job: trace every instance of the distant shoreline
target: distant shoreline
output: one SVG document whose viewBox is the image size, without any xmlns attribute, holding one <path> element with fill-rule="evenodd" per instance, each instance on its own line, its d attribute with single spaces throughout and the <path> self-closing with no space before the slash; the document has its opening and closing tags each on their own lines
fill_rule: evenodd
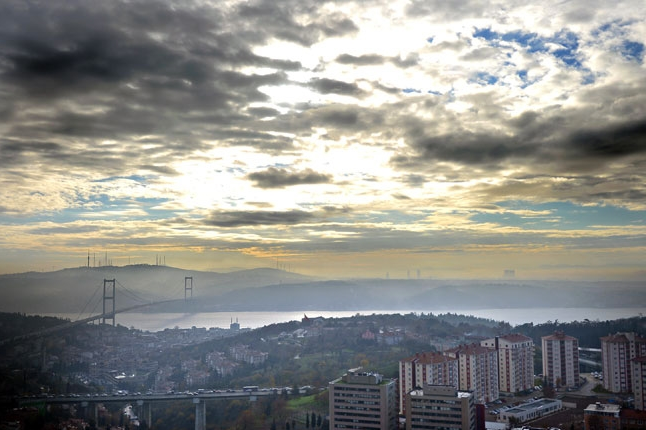
<svg viewBox="0 0 646 430">
<path fill-rule="evenodd" d="M 355 315 L 396 314 L 460 314 L 496 321 L 505 321 L 513 326 L 529 323 L 538 324 L 557 320 L 561 322 L 608 320 L 613 320 L 640 316 L 646 309 L 634 307 L 600 308 L 544 308 L 546 307 L 507 309 L 498 308 L 482 309 L 441 309 L 413 310 L 409 309 L 379 310 L 351 310 L 335 311 L 310 309 L 287 311 L 232 311 L 191 313 L 169 312 L 160 313 L 134 312 L 118 314 L 116 320 L 117 324 L 147 331 L 158 331 L 173 327 L 186 328 L 229 328 L 229 323 L 238 321 L 241 327 L 254 329 L 268 325 L 293 321 L 300 321 L 306 315 L 310 318 L 320 317 L 327 318 L 347 318 Z M 78 314 L 54 313 L 40 313 L 39 315 L 77 320 Z"/>
</svg>

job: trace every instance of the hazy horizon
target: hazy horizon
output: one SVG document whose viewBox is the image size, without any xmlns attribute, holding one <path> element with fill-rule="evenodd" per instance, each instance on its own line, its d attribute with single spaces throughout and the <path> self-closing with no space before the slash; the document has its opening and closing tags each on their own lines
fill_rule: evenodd
<svg viewBox="0 0 646 430">
<path fill-rule="evenodd" d="M 646 13 L 642 1 L 602 2 L 417 1 L 325 2 L 307 0 L 191 1 L 178 4 L 162 0 L 115 2 L 53 0 L 34 4 L 11 0 L 0 6 L 0 240 L 0 274 L 58 270 L 89 265 L 166 264 L 193 270 L 223 271 L 233 268 L 273 267 L 324 278 L 502 279 L 508 269 L 519 279 L 646 280 L 646 72 L 645 67 Z"/>
</svg>

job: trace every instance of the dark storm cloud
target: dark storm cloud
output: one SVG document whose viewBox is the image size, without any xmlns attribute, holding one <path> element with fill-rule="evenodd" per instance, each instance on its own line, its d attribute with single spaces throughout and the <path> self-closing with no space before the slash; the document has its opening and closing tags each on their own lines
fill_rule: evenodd
<svg viewBox="0 0 646 430">
<path fill-rule="evenodd" d="M 5 134 L 21 144 L 59 138 L 61 145 L 66 145 L 64 137 L 72 137 L 76 143 L 91 145 L 98 139 L 118 139 L 124 147 L 131 136 L 153 135 L 164 136 L 161 144 L 169 150 L 168 160 L 205 147 L 198 142 L 209 139 L 222 130 L 222 125 L 231 126 L 251 118 L 243 112 L 256 116 L 264 111 L 244 109 L 249 103 L 267 101 L 267 96 L 258 89 L 265 85 L 278 85 L 289 82 L 285 71 L 301 69 L 297 61 L 278 60 L 254 54 L 249 42 L 254 36 L 230 31 L 231 21 L 220 10 L 188 3 L 181 9 L 167 3 L 147 0 L 124 3 L 100 2 L 61 2 L 53 0 L 32 7 L 29 3 L 11 1 L 0 4 L 0 73 L 1 115 L 13 121 L 6 124 Z M 235 143 L 273 149 L 290 147 L 291 143 L 268 135 Z M 259 75 L 242 73 L 239 68 L 245 66 L 267 67 L 276 72 Z M 89 165 L 84 161 L 74 162 L 84 151 L 74 150 L 61 163 Z M 32 156 L 53 155 L 42 151 L 28 151 Z M 21 108 L 18 112 L 13 100 L 21 100 Z"/>
<path fill-rule="evenodd" d="M 332 79 L 324 78 L 311 79 L 308 86 L 318 92 L 325 94 L 335 94 L 353 96 L 361 96 L 364 92 L 354 83 L 349 83 Z"/>
<path fill-rule="evenodd" d="M 233 228 L 249 226 L 262 226 L 291 225 L 298 224 L 310 221 L 314 219 L 314 214 L 299 210 L 292 210 L 283 212 L 273 211 L 214 211 L 207 219 L 203 220 L 203 224 L 216 227 L 229 228 Z"/>
<path fill-rule="evenodd" d="M 438 136 L 425 136 L 415 141 L 414 146 L 419 152 L 422 158 L 440 161 L 448 161 L 474 165 L 479 164 L 495 164 L 513 157 L 524 158 L 536 152 L 535 146 L 501 135 L 465 132 Z"/>
<path fill-rule="evenodd" d="M 257 107 L 255 108 L 248 108 L 247 111 L 249 114 L 255 117 L 259 118 L 274 117 L 280 115 L 279 111 L 275 109 L 266 107 Z"/>
<path fill-rule="evenodd" d="M 284 169 L 278 169 L 273 167 L 261 172 L 255 172 L 248 175 L 247 178 L 255 182 L 255 186 L 262 188 L 283 188 L 289 186 L 309 184 L 315 184 L 330 183 L 332 179 L 331 175 L 319 173 L 309 169 L 298 172 L 291 172 Z"/>
<path fill-rule="evenodd" d="M 581 130 L 574 133 L 569 137 L 567 144 L 567 148 L 577 154 L 584 156 L 597 158 L 617 158 L 646 152 L 646 119 L 639 121 L 626 123 L 611 127 L 607 129 L 595 130 Z"/>
</svg>

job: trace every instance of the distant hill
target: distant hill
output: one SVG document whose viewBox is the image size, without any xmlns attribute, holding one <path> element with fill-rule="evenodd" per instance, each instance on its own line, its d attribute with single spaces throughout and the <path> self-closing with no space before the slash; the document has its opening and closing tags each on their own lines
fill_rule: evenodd
<svg viewBox="0 0 646 430">
<path fill-rule="evenodd" d="M 525 283 L 509 281 L 493 282 L 480 281 L 402 280 L 340 280 L 334 281 L 283 284 L 232 290 L 215 297 L 202 297 L 189 305 L 169 304 L 162 309 L 169 311 L 211 312 L 216 311 L 243 311 L 354 310 L 360 311 L 371 310 L 408 310 L 413 311 L 523 308 L 578 307 L 596 308 L 619 307 L 646 307 L 646 290 L 644 283 L 599 283 L 536 281 Z"/>
<path fill-rule="evenodd" d="M 144 302 L 184 298 L 184 287 L 185 277 L 193 277 L 193 296 L 215 296 L 240 288 L 249 288 L 284 283 L 302 282 L 315 279 L 303 275 L 270 268 L 262 268 L 225 273 L 194 271 L 164 266 L 142 265 L 110 266 L 91 268 L 84 267 L 68 269 L 52 272 L 30 272 L 18 274 L 0 275 L 0 311 L 34 313 L 78 313 L 85 309 L 89 313 L 100 313 L 104 279 L 114 279 L 117 285 L 116 304 L 120 308 Z"/>
<path fill-rule="evenodd" d="M 571 307 L 603 308 L 608 307 L 646 307 L 646 282 L 593 282 L 504 280 L 496 281 L 454 280 L 403 280 L 389 279 L 321 280 L 294 273 L 268 268 L 245 270 L 227 273 L 193 271 L 163 266 L 136 265 L 121 267 L 79 268 L 46 273 L 34 272 L 0 276 L 0 311 L 34 313 L 67 313 L 77 315 L 83 310 L 88 314 L 100 314 L 103 279 L 115 279 L 117 283 L 117 308 L 153 301 L 178 299 L 182 301 L 145 308 L 144 312 L 279 311 L 324 310 L 409 310 L 414 311 L 510 308 Z M 193 277 L 193 300 L 184 303 L 184 281 L 187 276 Z"/>
</svg>

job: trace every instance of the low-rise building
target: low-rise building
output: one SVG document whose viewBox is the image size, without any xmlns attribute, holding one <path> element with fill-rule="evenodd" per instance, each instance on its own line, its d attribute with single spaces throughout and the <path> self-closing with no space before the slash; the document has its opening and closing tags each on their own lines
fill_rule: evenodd
<svg viewBox="0 0 646 430">
<path fill-rule="evenodd" d="M 442 429 L 447 430 L 476 430 L 476 410 L 474 398 L 471 392 L 458 391 L 454 386 L 431 385 L 425 384 L 422 389 L 413 390 L 406 395 L 406 430 Z"/>
<path fill-rule="evenodd" d="M 562 401 L 558 399 L 550 399 L 545 398 L 521 404 L 512 408 L 501 411 L 499 416 L 499 420 L 509 423 L 513 421 L 520 423 L 539 418 L 546 415 L 550 414 L 562 409 Z"/>
<path fill-rule="evenodd" d="M 621 427 L 621 418 L 620 420 L 621 406 L 614 404 L 603 404 L 599 402 L 589 405 L 584 411 L 584 430 L 619 430 Z"/>
</svg>

